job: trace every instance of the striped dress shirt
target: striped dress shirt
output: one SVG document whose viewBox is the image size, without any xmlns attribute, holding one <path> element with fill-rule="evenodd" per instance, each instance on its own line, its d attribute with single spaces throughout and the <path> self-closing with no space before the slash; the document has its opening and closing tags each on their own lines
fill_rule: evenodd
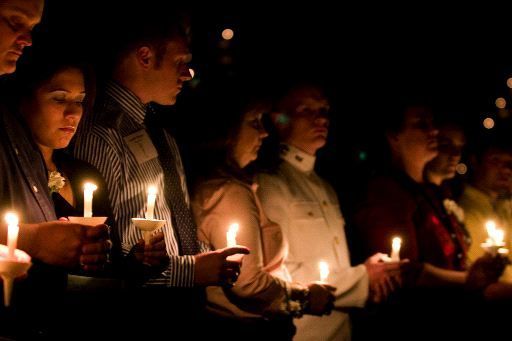
<svg viewBox="0 0 512 341">
<path fill-rule="evenodd" d="M 178 240 L 172 225 L 170 206 L 166 200 L 164 193 L 164 173 L 157 156 L 142 162 L 131 152 L 126 138 L 142 130 L 145 131 L 144 120 L 147 107 L 129 90 L 112 81 L 106 84 L 103 99 L 94 112 L 84 118 L 80 128 L 74 150 L 75 156 L 96 166 L 105 178 L 113 211 L 115 224 L 114 230 L 118 235 L 123 253 L 128 254 L 133 247 L 143 236 L 141 231 L 133 225 L 130 218 L 143 218 L 145 213 L 148 185 L 154 185 L 158 189 L 153 219 L 163 219 L 167 222 L 162 229 L 165 238 L 166 250 L 170 258 L 169 267 L 157 278 L 151 279 L 145 285 L 164 285 L 174 287 L 192 287 L 194 282 L 194 256 L 179 256 Z M 172 136 L 165 132 L 167 143 L 176 156 L 176 164 L 187 206 L 190 202 L 183 168 L 178 148 Z"/>
</svg>

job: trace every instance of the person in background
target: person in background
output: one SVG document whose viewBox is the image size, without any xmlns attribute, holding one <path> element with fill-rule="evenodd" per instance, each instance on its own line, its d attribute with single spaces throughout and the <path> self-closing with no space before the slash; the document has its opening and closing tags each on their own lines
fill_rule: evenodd
<svg viewBox="0 0 512 341">
<path fill-rule="evenodd" d="M 206 139 L 202 152 L 198 153 L 200 169 L 206 170 L 207 178 L 198 183 L 192 203 L 198 227 L 199 239 L 217 249 L 226 247 L 226 236 L 232 223 L 236 222 L 239 226 L 236 238 L 237 243 L 248 246 L 252 251 L 250 255 L 244 257 L 239 278 L 236 285 L 228 290 L 217 287 L 208 287 L 207 292 L 209 309 L 214 315 L 210 330 L 216 335 L 225 337 L 226 326 L 234 327 L 237 331 L 233 335 L 245 333 L 255 339 L 268 338 L 290 341 L 294 333 L 293 317 L 300 317 L 304 314 L 321 315 L 330 313 L 334 299 L 332 292 L 335 288 L 329 285 L 316 282 L 301 284 L 292 282 L 284 264 L 287 254 L 287 245 L 279 225 L 271 221 L 266 215 L 256 194 L 257 185 L 254 180 L 254 171 L 251 165 L 258 157 L 258 152 L 264 138 L 268 135 L 263 126 L 262 117 L 269 110 L 269 105 L 257 100 L 244 101 L 242 96 L 233 95 L 220 105 L 215 117 L 216 123 L 206 125 L 214 136 Z"/>
<path fill-rule="evenodd" d="M 305 316 L 294 321 L 297 327 L 296 340 L 350 340 L 351 331 L 349 315 L 346 310 L 351 307 L 363 307 L 368 300 L 380 301 L 396 288 L 400 280 L 400 262 L 384 263 L 380 261 L 382 254 L 377 253 L 366 260 L 364 264 L 351 266 L 344 228 L 344 222 L 335 192 L 329 184 L 316 174 L 314 170 L 317 152 L 326 145 L 329 126 L 329 102 L 320 88 L 308 84 L 297 86 L 289 90 L 280 100 L 275 111 L 271 115 L 271 119 L 276 129 L 281 143 L 281 161 L 276 172 L 258 174 L 259 185 L 258 192 L 263 208 L 270 220 L 277 223 L 282 227 L 284 237 L 289 245 L 289 253 L 284 262 L 294 282 L 308 283 L 319 279 L 319 261 L 326 261 L 331 270 L 326 282 L 336 287 L 334 309 L 329 316 Z"/>
</svg>

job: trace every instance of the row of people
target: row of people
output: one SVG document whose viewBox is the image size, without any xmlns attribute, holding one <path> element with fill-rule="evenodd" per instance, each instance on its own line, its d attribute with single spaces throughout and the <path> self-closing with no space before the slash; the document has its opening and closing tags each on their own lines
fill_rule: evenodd
<svg viewBox="0 0 512 341">
<path fill-rule="evenodd" d="M 5 175 L 1 190 L 3 207 L 17 208 L 22 218 L 19 246 L 32 256 L 36 265 L 15 299 L 22 312 L 30 315 L 31 327 L 13 331 L 34 336 L 43 328 L 50 328 L 49 333 L 71 332 L 90 314 L 106 319 L 115 314 L 122 316 L 120 325 L 111 321 L 111 335 L 143 335 L 147 337 L 166 335 L 162 327 L 182 328 L 192 336 L 206 333 L 196 325 L 204 323 L 208 334 L 228 338 L 247 332 L 253 337 L 341 340 L 350 339 L 350 324 L 347 309 L 385 300 L 401 285 L 412 286 L 413 291 L 399 291 L 412 303 L 418 302 L 419 288 L 451 287 L 490 292 L 504 268 L 502 258 L 480 257 L 469 270 L 465 258 L 468 245 L 465 231 L 445 214 L 436 196 L 424 187 L 424 167 L 437 153 L 437 132 L 433 127 L 429 111 L 419 106 L 397 111 L 397 118 L 390 117 L 386 136 L 392 161 L 387 172 L 369 184 L 368 194 L 354 218 L 365 246 L 365 259 L 361 265 L 352 266 L 339 203 L 333 188 L 314 172 L 316 154 L 327 142 L 329 123 L 327 98 L 317 87 L 297 86 L 284 95 L 269 115 L 280 144 L 280 165 L 273 172 L 254 174 L 250 168 L 267 133 L 261 123 L 265 105 L 243 103 L 232 110 L 232 121 L 209 146 L 211 165 L 190 201 L 178 146 L 161 121 L 156 105 L 173 105 L 185 82 L 191 79 L 188 66 L 190 59 L 186 31 L 178 18 L 162 12 L 126 31 L 116 51 L 111 74 L 98 92 L 95 108 L 82 117 L 95 92 L 90 87 L 88 70 L 78 63 L 56 56 L 53 48 L 49 58 L 34 48 L 32 59 L 20 67 L 8 85 L 3 101 L 2 167 Z M 9 0 L 0 5 L 0 15 L 6 19 L 0 37 L 5 48 L 2 73 L 13 73 L 23 48 L 31 44 L 30 32 L 42 15 L 42 0 Z M 90 275 L 94 270 L 114 279 L 104 288 L 90 286 L 89 299 L 102 289 L 107 294 L 91 302 L 81 301 L 87 314 L 75 313 L 81 318 L 68 329 L 45 312 L 66 285 L 65 275 L 78 267 Z M 56 219 L 83 214 L 79 187 L 84 179 L 94 179 L 99 186 L 94 211 L 110 218 L 111 234 L 105 225 L 89 227 Z M 144 216 L 148 184 L 158 188 L 155 216 L 167 222 L 146 245 L 130 218 Z M 387 250 L 392 234 L 402 235 L 404 262 L 384 262 L 382 252 Z M 227 247 L 226 232 L 232 221 L 240 223 L 239 247 Z M 326 283 L 318 283 L 318 261 L 328 261 L 331 272 Z M 72 157 L 57 150 L 67 147 L 77 131 Z M 105 327 L 92 324 L 83 335 L 94 335 Z M 207 286 L 208 313 L 203 314 L 203 288 Z M 155 328 L 136 328 L 132 323 L 149 322 Z M 235 254 L 247 254 L 242 261 L 227 258 Z M 164 307 L 166 313 L 158 315 L 156 305 Z M 113 263 L 104 269 L 110 252 Z"/>
</svg>

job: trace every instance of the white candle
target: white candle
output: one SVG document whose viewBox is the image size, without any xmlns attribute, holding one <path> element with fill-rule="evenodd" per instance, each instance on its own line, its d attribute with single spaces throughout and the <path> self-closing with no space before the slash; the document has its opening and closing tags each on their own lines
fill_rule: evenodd
<svg viewBox="0 0 512 341">
<path fill-rule="evenodd" d="M 149 186 L 148 190 L 147 205 L 145 216 L 146 219 L 151 220 L 154 218 L 154 212 L 156 197 L 157 192 L 157 188 L 154 186 Z"/>
<path fill-rule="evenodd" d="M 328 263 L 324 261 L 320 261 L 319 263 L 320 279 L 321 282 L 325 282 L 330 272 Z"/>
<path fill-rule="evenodd" d="M 8 257 L 12 259 L 16 258 L 15 257 L 15 251 L 17 246 L 17 242 L 19 230 L 18 222 L 19 222 L 18 216 L 14 213 L 10 212 L 5 215 L 5 219 L 8 225 L 8 236 L 7 240 L 8 250 Z"/>
<path fill-rule="evenodd" d="M 233 247 L 237 245 L 236 239 L 237 233 L 239 229 L 239 225 L 238 223 L 234 223 L 230 225 L 230 226 L 227 233 L 226 232 L 227 246 L 229 247 Z"/>
<path fill-rule="evenodd" d="M 98 187 L 94 184 L 90 183 L 85 183 L 84 188 L 84 217 L 92 217 L 92 205 L 93 193 L 97 188 Z"/>
<path fill-rule="evenodd" d="M 392 244 L 391 261 L 399 261 L 400 259 L 399 252 L 400 254 L 401 242 L 402 244 L 401 238 L 397 237 L 395 237 L 394 239 L 393 237 Z"/>
</svg>

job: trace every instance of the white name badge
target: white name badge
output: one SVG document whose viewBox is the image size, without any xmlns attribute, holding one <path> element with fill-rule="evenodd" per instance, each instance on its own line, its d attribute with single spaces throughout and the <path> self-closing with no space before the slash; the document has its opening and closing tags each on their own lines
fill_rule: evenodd
<svg viewBox="0 0 512 341">
<path fill-rule="evenodd" d="M 141 164 L 154 158 L 158 157 L 158 153 L 146 131 L 143 129 L 125 137 L 124 138 L 125 143 L 127 144 L 131 152 L 134 156 L 139 164 Z"/>
</svg>

